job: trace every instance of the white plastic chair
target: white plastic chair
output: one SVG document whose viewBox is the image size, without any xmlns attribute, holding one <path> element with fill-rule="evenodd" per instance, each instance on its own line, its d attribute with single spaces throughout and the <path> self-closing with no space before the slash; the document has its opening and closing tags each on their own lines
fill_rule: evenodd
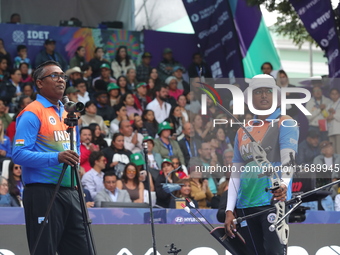
<svg viewBox="0 0 340 255">
<path fill-rule="evenodd" d="M 6 159 L 6 160 L 3 161 L 2 168 L 2 173 L 1 175 L 7 179 L 8 179 L 9 171 L 9 165 L 11 161 L 11 160 Z"/>
<path fill-rule="evenodd" d="M 152 206 L 155 206 L 156 204 L 156 192 L 152 191 L 151 192 L 151 198 Z M 148 191 L 149 190 L 144 189 L 144 202 L 148 204 L 149 204 Z"/>
<path fill-rule="evenodd" d="M 107 143 L 109 147 L 111 146 L 112 138 L 109 138 L 107 137 L 103 139 L 107 142 Z"/>
</svg>

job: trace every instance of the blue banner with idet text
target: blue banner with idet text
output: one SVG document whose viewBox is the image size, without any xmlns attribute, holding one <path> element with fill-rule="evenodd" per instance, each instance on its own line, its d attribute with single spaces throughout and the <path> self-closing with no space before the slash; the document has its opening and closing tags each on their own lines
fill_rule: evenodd
<svg viewBox="0 0 340 255">
<path fill-rule="evenodd" d="M 184 5 L 189 16 L 199 42 L 202 54 L 206 61 L 210 65 L 213 76 L 215 78 L 223 77 L 228 78 L 230 83 L 235 83 L 235 77 L 237 78 L 244 77 L 242 58 L 240 52 L 238 38 L 234 25 L 233 18 L 228 1 L 224 0 L 215 0 L 211 1 L 201 0 L 183 0 Z"/>
<path fill-rule="evenodd" d="M 339 57 L 340 44 L 336 29 L 335 19 L 332 7 L 331 0 L 290 0 L 290 2 L 293 6 L 302 21 L 308 32 L 311 36 L 325 52 L 328 60 L 329 72 L 329 76 L 331 79 L 331 83 L 334 78 L 340 78 L 340 55 Z"/>
</svg>

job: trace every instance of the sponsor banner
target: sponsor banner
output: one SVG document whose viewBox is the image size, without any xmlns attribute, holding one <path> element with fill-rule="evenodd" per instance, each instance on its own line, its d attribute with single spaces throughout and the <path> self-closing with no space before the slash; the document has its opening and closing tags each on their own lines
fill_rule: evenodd
<svg viewBox="0 0 340 255">
<path fill-rule="evenodd" d="M 235 83 L 235 77 L 244 77 L 242 58 L 239 48 L 239 43 L 234 24 L 233 18 L 228 1 L 220 0 L 209 1 L 201 0 L 194 1 L 188 0 L 183 0 L 183 2 L 194 29 L 200 45 L 202 55 L 210 65 L 212 73 L 214 78 L 219 78 L 224 77 L 230 79 L 230 83 Z"/>
<path fill-rule="evenodd" d="M 56 51 L 60 53 L 69 64 L 69 61 L 74 55 L 78 46 L 83 45 L 86 50 L 86 60 L 88 61 L 94 57 L 94 51 L 96 47 L 103 47 L 105 51 L 104 58 L 110 61 L 114 60 L 117 48 L 121 45 L 127 46 L 128 52 L 134 62 L 138 64 L 144 51 L 150 52 L 153 57 L 151 65 L 156 67 L 163 57 L 162 55 L 163 49 L 168 47 L 173 50 L 174 58 L 186 67 L 192 62 L 192 55 L 198 51 L 197 44 L 197 37 L 193 34 L 189 34 L 169 33 L 146 30 L 144 32 L 123 30 L 107 29 L 94 29 L 88 28 L 66 27 L 43 26 L 33 25 L 0 24 L 1 38 L 4 40 L 5 48 L 10 54 L 12 59 L 17 56 L 17 46 L 22 44 L 27 46 L 28 57 L 35 68 L 35 57 L 40 51 L 44 49 L 44 43 L 46 39 L 52 39 L 56 40 Z"/>
<path fill-rule="evenodd" d="M 290 4 L 291 3 L 304 24 L 308 32 L 311 36 L 325 52 L 328 60 L 329 72 L 329 78 L 340 78 L 340 58 L 339 54 L 340 44 L 338 36 L 337 36 L 335 20 L 331 2 L 330 0 L 290 0 Z"/>
<path fill-rule="evenodd" d="M 11 24 L 0 24 L 1 37 L 4 41 L 5 48 L 10 54 L 13 60 L 17 55 L 17 45 L 26 45 L 27 49 L 28 57 L 35 68 L 35 57 L 40 51 L 44 49 L 44 43 L 46 39 L 54 39 L 56 42 L 56 47 L 55 51 L 61 54 L 69 64 L 69 61 L 74 55 L 78 46 L 84 46 L 86 50 L 86 60 L 88 61 L 93 58 L 95 47 L 103 47 L 106 53 L 104 57 L 111 62 L 114 59 L 117 48 L 122 45 L 127 45 L 128 53 L 135 62 L 141 58 L 141 41 L 140 43 L 141 32 L 123 30 L 105 29 L 98 29 L 71 27 L 39 26 L 37 25 Z"/>
</svg>

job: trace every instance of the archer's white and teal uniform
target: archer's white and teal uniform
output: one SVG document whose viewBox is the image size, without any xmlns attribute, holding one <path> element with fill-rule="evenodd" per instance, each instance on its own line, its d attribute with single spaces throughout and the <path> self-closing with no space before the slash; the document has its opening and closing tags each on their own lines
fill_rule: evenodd
<svg viewBox="0 0 340 255">
<path fill-rule="evenodd" d="M 271 187 L 270 179 L 266 176 L 259 178 L 257 177 L 262 171 L 253 160 L 253 156 L 248 143 L 252 142 L 241 127 L 236 134 L 234 147 L 235 147 L 233 163 L 243 163 L 246 165 L 242 168 L 249 171 L 241 171 L 240 176 L 240 186 L 238 190 L 236 206 L 237 209 L 256 207 L 269 205 L 272 198 L 272 192 L 265 192 L 265 188 Z M 273 166 L 280 166 L 281 162 L 280 151 L 283 149 L 290 149 L 297 152 L 298 139 L 299 135 L 299 128 L 294 126 L 295 122 L 288 116 L 280 116 L 280 108 L 270 115 L 263 125 L 259 122 L 246 127 L 248 131 L 261 146 L 265 149 L 268 147 L 273 148 L 267 152 L 267 159 L 271 162 Z M 291 198 L 291 182 L 289 183 L 287 194 L 287 200 Z M 271 121 L 271 119 L 277 119 L 277 121 Z"/>
</svg>

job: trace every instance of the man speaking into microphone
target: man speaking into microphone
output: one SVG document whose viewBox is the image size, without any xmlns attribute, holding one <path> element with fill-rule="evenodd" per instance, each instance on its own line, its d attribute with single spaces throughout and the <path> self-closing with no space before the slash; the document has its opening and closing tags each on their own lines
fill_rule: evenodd
<svg viewBox="0 0 340 255">
<path fill-rule="evenodd" d="M 70 150 L 70 137 L 67 131 L 67 126 L 63 121 L 68 116 L 61 101 L 65 90 L 67 77 L 62 70 L 60 64 L 54 61 L 47 61 L 37 67 L 33 75 L 38 93 L 36 100 L 30 104 L 17 116 L 16 133 L 13 146 L 13 161 L 22 166 L 22 178 L 25 185 L 23 199 L 25 215 L 27 237 L 30 251 L 32 252 L 34 246 L 46 212 L 54 192 L 63 167 L 63 163 L 68 165 L 59 190 L 35 252 L 36 255 L 55 255 L 57 251 L 59 255 L 89 254 L 78 193 L 75 187 L 71 187 L 71 166 L 76 166 L 79 162 L 79 156 L 77 152 Z M 77 131 L 75 147 L 79 153 L 79 135 Z"/>
</svg>

